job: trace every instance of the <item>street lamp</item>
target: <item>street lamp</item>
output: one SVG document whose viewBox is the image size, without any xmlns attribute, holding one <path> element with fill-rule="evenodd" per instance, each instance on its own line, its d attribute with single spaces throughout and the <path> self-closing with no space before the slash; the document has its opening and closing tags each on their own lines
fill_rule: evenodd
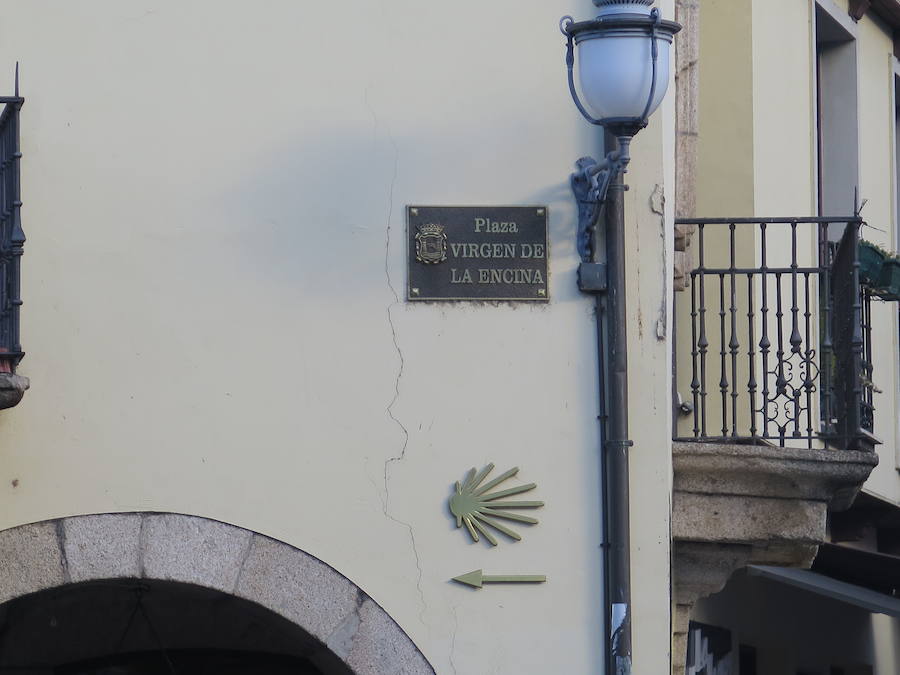
<svg viewBox="0 0 900 675">
<path fill-rule="evenodd" d="M 630 139 L 646 125 L 649 117 L 661 103 L 668 87 L 671 44 L 681 26 L 675 22 L 662 20 L 658 9 L 649 7 L 654 0 L 593 0 L 600 9 L 598 16 L 592 20 L 577 22 L 569 15 L 561 19 L 559 27 L 568 40 L 566 57 L 569 89 L 575 105 L 588 122 L 606 128 L 616 139 L 616 148 L 599 163 L 588 156 L 577 161 L 577 172 L 572 175 L 572 185 L 579 207 L 578 249 L 583 262 L 590 262 L 592 255 L 592 233 L 610 185 L 617 175 L 628 170 Z M 587 107 L 580 99 L 574 82 L 574 46 L 578 46 L 579 78 Z"/>
<path fill-rule="evenodd" d="M 630 675 L 632 662 L 631 625 L 629 492 L 628 448 L 632 445 L 628 431 L 627 345 L 625 285 L 625 226 L 623 177 L 630 159 L 629 150 L 632 137 L 647 125 L 647 120 L 663 100 L 668 85 L 671 44 L 681 25 L 662 20 L 658 9 L 650 7 L 654 0 L 593 0 L 600 10 L 595 20 L 576 22 L 568 15 L 559 22 L 567 41 L 566 59 L 569 89 L 578 111 L 592 124 L 602 126 L 615 138 L 615 146 L 600 163 L 589 157 L 579 159 L 570 180 L 578 208 L 577 248 L 581 259 L 578 277 L 579 289 L 595 295 L 598 326 L 599 404 L 604 511 L 603 534 L 605 603 L 604 624 L 607 675 Z M 595 227 L 605 207 L 605 264 L 598 259 Z M 581 102 L 575 84 L 573 71 L 576 45 L 578 49 L 580 83 L 587 105 Z"/>
</svg>

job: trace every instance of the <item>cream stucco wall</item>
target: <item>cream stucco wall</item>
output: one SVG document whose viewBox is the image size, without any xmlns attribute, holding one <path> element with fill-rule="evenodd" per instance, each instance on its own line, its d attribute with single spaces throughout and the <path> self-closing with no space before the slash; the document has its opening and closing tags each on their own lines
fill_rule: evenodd
<svg viewBox="0 0 900 675">
<path fill-rule="evenodd" d="M 753 139 L 754 215 L 815 215 L 815 153 L 814 70 L 812 66 L 811 7 L 805 0 L 782 2 L 775 0 L 754 0 L 752 4 L 753 39 L 752 55 L 753 109 Z"/>
<path fill-rule="evenodd" d="M 727 0 L 711 0 L 703 5 L 701 17 L 701 48 L 708 54 L 715 54 L 717 58 L 704 58 L 701 51 L 700 68 L 700 101 L 699 114 L 701 129 L 698 151 L 697 200 L 697 216 L 712 217 L 749 212 L 753 207 L 754 151 L 753 102 L 754 98 L 752 56 L 754 30 L 751 3 L 734 3 Z"/>
<path fill-rule="evenodd" d="M 19 370 L 33 383 L 20 407 L 0 413 L 0 528 L 71 514 L 160 509 L 216 518 L 287 541 L 324 560 L 366 590 L 409 634 L 440 673 L 601 672 L 600 485 L 596 420 L 596 355 L 592 299 L 575 291 L 574 210 L 567 179 L 576 158 L 598 150 L 599 134 L 579 119 L 566 90 L 559 16 L 594 12 L 590 2 L 459 2 L 427 8 L 407 0 L 332 3 L 99 0 L 84 3 L 4 1 L 0 54 L 11 90 L 13 63 L 21 61 L 23 223 L 28 237 L 23 275 L 22 336 L 27 355 Z M 669 102 L 634 143 L 629 198 L 633 460 L 632 464 L 635 674 L 650 675 L 668 671 L 670 437 L 669 368 L 671 234 L 661 196 L 671 195 L 674 113 Z M 404 205 L 409 204 L 547 204 L 550 215 L 551 302 L 546 305 L 406 304 Z M 520 544 L 469 545 L 445 512 L 451 484 L 471 468 L 491 461 L 501 470 L 516 465 L 547 504 Z M 469 591 L 446 580 L 478 567 L 489 573 L 547 573 L 546 585 Z"/>
</svg>

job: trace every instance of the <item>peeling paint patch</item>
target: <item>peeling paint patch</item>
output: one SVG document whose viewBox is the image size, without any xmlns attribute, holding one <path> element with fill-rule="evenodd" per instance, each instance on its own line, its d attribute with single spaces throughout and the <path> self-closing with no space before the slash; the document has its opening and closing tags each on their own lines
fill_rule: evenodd
<svg viewBox="0 0 900 675">
<path fill-rule="evenodd" d="M 649 199 L 649 204 L 651 211 L 659 216 L 659 230 L 661 241 L 661 260 L 662 296 L 656 324 L 656 336 L 659 341 L 663 341 L 667 338 L 668 282 L 666 236 L 664 211 L 665 207 L 665 197 L 664 188 L 657 183 Z"/>
</svg>

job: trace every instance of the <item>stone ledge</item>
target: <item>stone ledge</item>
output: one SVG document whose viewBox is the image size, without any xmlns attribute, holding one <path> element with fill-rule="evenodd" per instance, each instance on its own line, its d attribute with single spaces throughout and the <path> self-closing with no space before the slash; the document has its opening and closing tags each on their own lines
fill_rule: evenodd
<svg viewBox="0 0 900 675">
<path fill-rule="evenodd" d="M 706 443 L 674 442 L 673 447 L 674 487 L 675 492 L 799 499 L 827 502 L 831 510 L 843 510 L 849 507 L 863 483 L 878 462 L 878 456 L 872 452 L 804 449 Z"/>
</svg>

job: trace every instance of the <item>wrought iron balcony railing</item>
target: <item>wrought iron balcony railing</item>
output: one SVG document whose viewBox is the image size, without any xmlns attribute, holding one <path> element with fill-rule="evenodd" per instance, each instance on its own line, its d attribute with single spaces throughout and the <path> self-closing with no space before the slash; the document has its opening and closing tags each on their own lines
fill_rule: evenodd
<svg viewBox="0 0 900 675">
<path fill-rule="evenodd" d="M 788 446 L 820 447 L 824 445 L 846 449 L 873 449 L 873 427 L 870 298 L 859 282 L 857 252 L 861 219 L 845 218 L 681 219 L 676 222 L 695 226 L 696 267 L 690 272 L 690 287 L 677 300 L 679 306 L 676 362 L 681 394 L 688 386 L 685 370 L 690 372 L 689 391 L 682 409 L 692 417 L 674 434 L 678 440 L 766 443 Z M 689 299 L 690 316 L 682 305 Z"/>
<path fill-rule="evenodd" d="M 14 97 L 0 97 L 0 103 L 5 104 L 0 116 L 0 373 L 13 373 L 23 354 L 20 341 L 19 320 L 21 302 L 20 283 L 20 263 L 25 241 L 20 214 L 21 205 L 20 186 L 20 162 L 19 115 L 23 100 L 18 94 L 18 78 Z"/>
</svg>

